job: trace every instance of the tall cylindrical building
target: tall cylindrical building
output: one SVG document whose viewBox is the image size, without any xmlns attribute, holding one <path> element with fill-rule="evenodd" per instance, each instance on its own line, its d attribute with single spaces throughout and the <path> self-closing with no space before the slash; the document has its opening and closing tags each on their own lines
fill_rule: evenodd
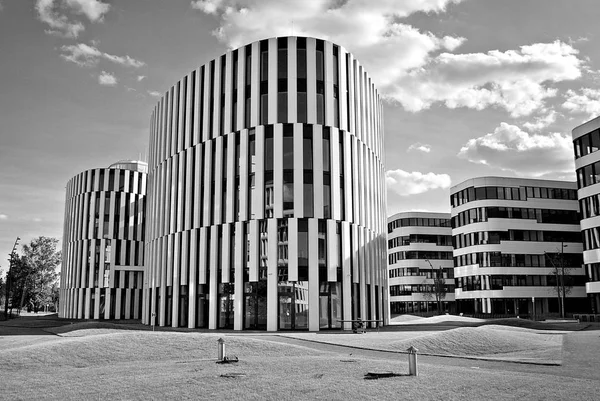
<svg viewBox="0 0 600 401">
<path fill-rule="evenodd" d="M 362 66 L 344 48 L 324 40 L 299 37 L 281 37 L 255 42 L 227 53 L 191 72 L 167 91 L 153 111 L 151 119 L 146 257 L 147 280 L 144 286 L 144 323 L 160 326 L 275 330 L 312 330 L 349 327 L 351 319 L 387 319 L 386 209 L 383 155 L 382 107 L 376 88 Z"/>
<path fill-rule="evenodd" d="M 84 319 L 137 319 L 141 318 L 144 259 L 145 203 L 147 164 L 139 161 L 122 161 L 105 168 L 87 170 L 73 177 L 67 184 L 61 274 L 59 317 Z"/>
</svg>

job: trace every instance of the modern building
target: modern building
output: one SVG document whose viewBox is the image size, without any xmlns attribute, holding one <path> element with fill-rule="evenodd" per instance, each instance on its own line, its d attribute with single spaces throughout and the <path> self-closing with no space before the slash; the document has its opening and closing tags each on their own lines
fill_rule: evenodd
<svg viewBox="0 0 600 401">
<path fill-rule="evenodd" d="M 105 168 L 87 170 L 73 177 L 67 184 L 61 274 L 59 317 L 83 319 L 137 319 L 141 318 L 144 263 L 145 201 L 147 170 L 147 164 L 140 161 L 122 161 Z"/>
<path fill-rule="evenodd" d="M 308 330 L 349 327 L 351 318 L 387 320 L 386 209 L 383 151 L 382 106 L 373 81 L 352 54 L 334 43 L 313 38 L 281 37 L 255 42 L 231 51 L 192 71 L 169 89 L 155 107 L 151 117 L 149 165 L 143 323 L 162 326 L 217 329 Z"/>
<path fill-rule="evenodd" d="M 454 308 L 454 272 L 451 222 L 449 213 L 409 212 L 402 212 L 388 218 L 388 266 L 390 311 L 391 315 L 420 313 L 425 314 L 434 312 L 452 312 Z M 438 311 L 438 300 L 442 310 Z"/>
<path fill-rule="evenodd" d="M 456 288 L 455 295 L 458 312 L 471 313 L 517 315 L 521 316 L 554 314 L 561 312 L 558 294 L 562 294 L 563 278 L 566 290 L 565 313 L 582 312 L 586 310 L 583 262 L 576 188 L 577 183 L 530 179 L 491 177 L 482 177 L 467 180 L 451 188 L 451 208 Z"/>
<path fill-rule="evenodd" d="M 577 174 L 578 196 L 581 213 L 581 228 L 583 239 L 583 258 L 587 275 L 586 291 L 591 305 L 591 311 L 596 314 L 600 313 L 600 151 L 600 116 L 573 129 L 572 133 L 575 155 L 575 165 Z"/>
</svg>

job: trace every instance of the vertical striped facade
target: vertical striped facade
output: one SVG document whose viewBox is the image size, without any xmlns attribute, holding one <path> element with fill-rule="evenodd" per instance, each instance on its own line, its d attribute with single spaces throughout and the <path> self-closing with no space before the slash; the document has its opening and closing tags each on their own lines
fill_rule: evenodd
<svg viewBox="0 0 600 401">
<path fill-rule="evenodd" d="M 218 329 L 309 330 L 350 327 L 340 319 L 387 319 L 386 211 L 383 148 L 382 106 L 376 88 L 362 66 L 343 47 L 315 38 L 287 37 L 264 40 L 233 50 L 191 72 L 168 90 L 156 106 L 151 116 L 146 253 L 146 269 L 142 323 L 163 326 Z"/>
<path fill-rule="evenodd" d="M 137 319 L 141 318 L 144 266 L 145 202 L 147 171 L 147 163 L 126 161 L 116 163 L 107 168 L 88 170 L 77 175 L 68 182 L 66 189 L 66 202 L 63 241 L 59 317 L 83 319 Z"/>
</svg>

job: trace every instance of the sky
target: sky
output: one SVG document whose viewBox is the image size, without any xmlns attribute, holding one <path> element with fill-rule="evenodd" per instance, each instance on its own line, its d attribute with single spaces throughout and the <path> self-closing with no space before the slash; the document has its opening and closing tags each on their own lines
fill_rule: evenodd
<svg viewBox="0 0 600 401">
<path fill-rule="evenodd" d="M 412 210 L 449 212 L 450 187 L 472 177 L 488 175 L 574 180 L 571 129 L 600 114 L 600 3 L 596 0 L 190 0 L 0 0 L 0 256 L 0 270 L 7 271 L 9 254 L 18 235 L 23 244 L 40 235 L 62 238 L 66 182 L 78 173 L 91 168 L 106 167 L 120 159 L 147 159 L 150 114 L 162 93 L 186 74 L 227 51 L 253 41 L 275 36 L 312 36 L 333 41 L 353 53 L 372 77 L 384 101 L 385 159 L 388 214 Z"/>
</svg>

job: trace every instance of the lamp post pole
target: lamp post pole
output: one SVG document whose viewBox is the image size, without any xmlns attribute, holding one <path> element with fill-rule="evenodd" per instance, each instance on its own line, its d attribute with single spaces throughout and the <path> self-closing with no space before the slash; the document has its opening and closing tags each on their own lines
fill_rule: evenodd
<svg viewBox="0 0 600 401">
<path fill-rule="evenodd" d="M 561 306 L 561 316 L 564 320 L 565 316 L 565 283 L 564 262 L 564 248 L 565 246 L 563 241 L 561 241 L 561 251 L 560 255 L 561 255 L 560 261 L 561 267 L 561 295 L 562 299 Z"/>
<path fill-rule="evenodd" d="M 14 244 L 13 248 L 10 254 L 9 265 L 9 269 L 7 273 L 7 276 L 5 288 L 5 320 L 9 320 L 8 304 L 9 306 L 9 297 L 11 282 L 11 271 L 16 250 L 20 237 L 17 237 Z"/>
</svg>

